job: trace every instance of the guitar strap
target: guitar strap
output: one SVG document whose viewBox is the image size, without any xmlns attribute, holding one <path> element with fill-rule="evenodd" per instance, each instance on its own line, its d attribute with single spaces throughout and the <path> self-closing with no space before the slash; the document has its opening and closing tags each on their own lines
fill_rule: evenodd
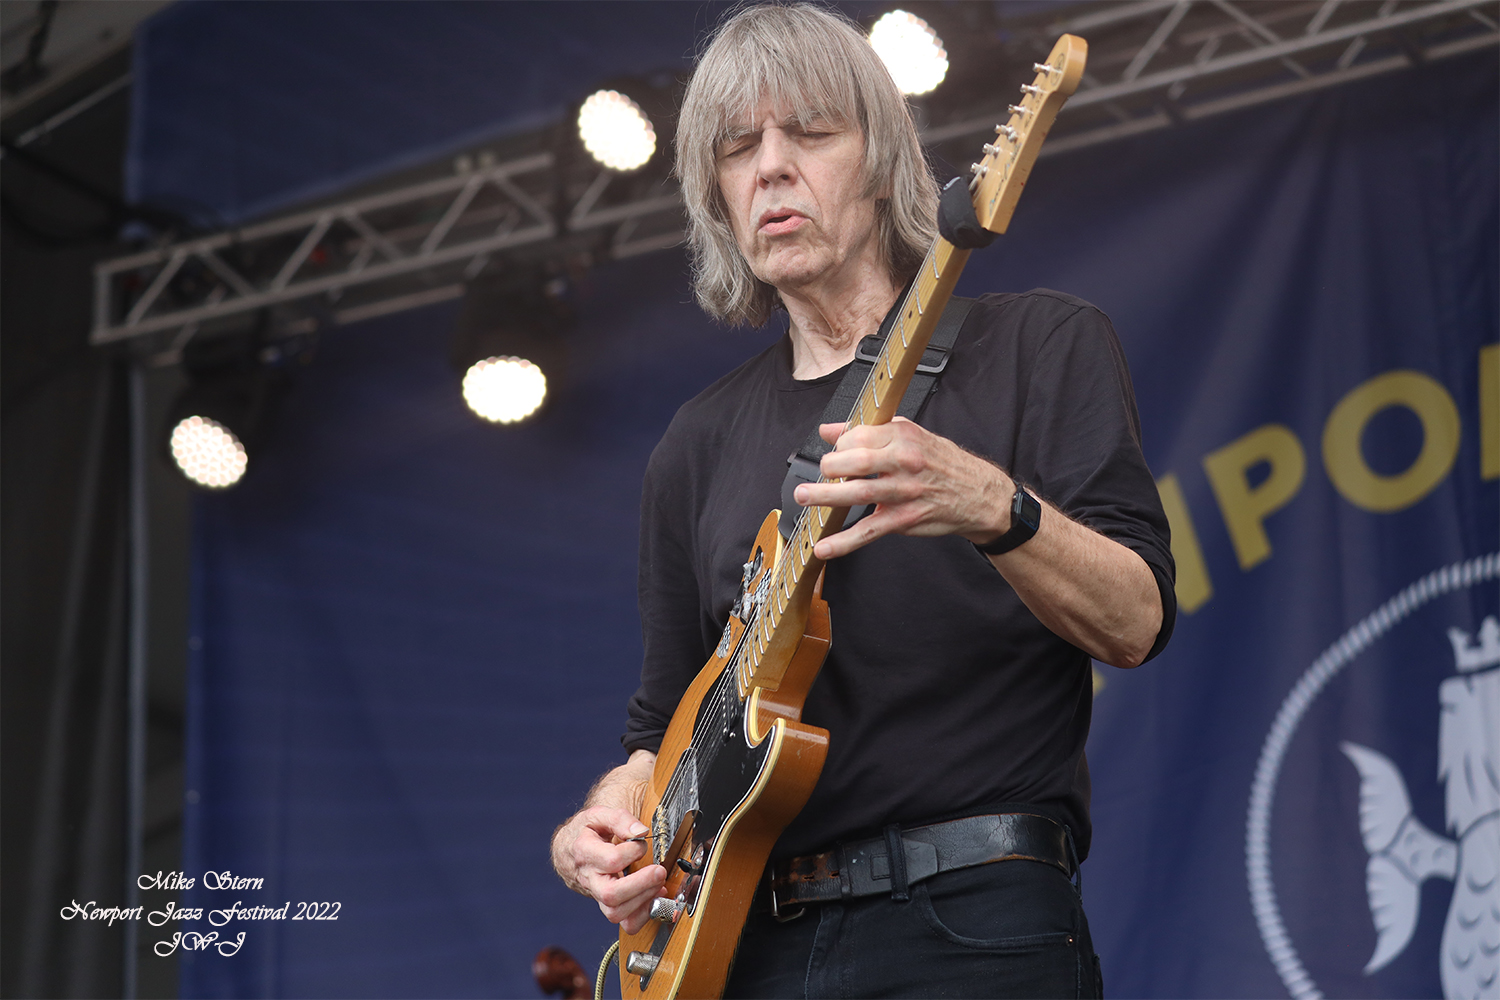
<svg viewBox="0 0 1500 1000">
<path fill-rule="evenodd" d="M 955 342 L 977 300 L 955 296 L 951 298 L 939 320 L 898 408 L 898 415 L 915 421 L 925 406 L 941 374 L 946 368 Z M 853 361 L 826 407 L 818 424 L 843 421 L 847 419 L 882 348 L 905 298 L 903 293 L 885 318 L 878 332 L 862 340 Z M 788 461 L 789 469 L 782 485 L 779 530 L 784 538 L 790 538 L 801 510 L 794 497 L 794 489 L 803 482 L 816 482 L 820 477 L 820 459 L 834 447 L 823 441 L 816 426 Z M 843 526 L 847 528 L 869 513 L 874 505 L 863 505 L 850 509 Z"/>
</svg>

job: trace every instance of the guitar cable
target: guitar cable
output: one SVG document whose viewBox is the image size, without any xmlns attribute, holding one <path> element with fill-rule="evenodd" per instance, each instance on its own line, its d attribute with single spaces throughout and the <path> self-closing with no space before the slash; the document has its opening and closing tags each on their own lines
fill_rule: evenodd
<svg viewBox="0 0 1500 1000">
<path fill-rule="evenodd" d="M 620 945 L 618 939 L 610 945 L 601 963 L 596 978 L 594 990 L 594 1000 L 603 1000 L 604 989 L 607 972 L 611 962 L 619 952 Z"/>
</svg>

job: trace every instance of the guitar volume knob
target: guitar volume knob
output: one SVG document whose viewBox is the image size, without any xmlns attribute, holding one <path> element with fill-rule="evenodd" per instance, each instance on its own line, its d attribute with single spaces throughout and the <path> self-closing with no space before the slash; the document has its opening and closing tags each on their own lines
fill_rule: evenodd
<svg viewBox="0 0 1500 1000">
<path fill-rule="evenodd" d="M 647 975 L 655 970 L 659 962 L 659 957 L 645 952 L 632 951 L 628 956 L 626 962 L 626 969 L 627 973 L 639 975 Z"/>
<path fill-rule="evenodd" d="M 675 921 L 683 906 L 683 901 L 669 897 L 659 897 L 652 901 L 649 915 L 651 919 L 661 921 Z"/>
</svg>

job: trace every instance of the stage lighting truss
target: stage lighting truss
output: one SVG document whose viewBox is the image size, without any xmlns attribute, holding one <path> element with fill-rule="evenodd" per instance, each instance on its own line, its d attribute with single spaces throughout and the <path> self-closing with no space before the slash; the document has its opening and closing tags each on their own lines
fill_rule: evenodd
<svg viewBox="0 0 1500 1000">
<path fill-rule="evenodd" d="M 345 324 L 460 297 L 474 278 L 505 270 L 515 253 L 557 257 L 581 250 L 595 257 L 624 258 L 670 246 L 682 241 L 681 199 L 675 184 L 656 176 L 626 175 L 583 162 L 562 175 L 554 153 L 544 152 L 499 162 L 484 155 L 459 157 L 453 174 L 118 258 L 96 265 L 92 343 L 99 345 L 135 339 L 162 363 L 175 363 L 190 339 L 238 316 L 269 307 L 293 304 L 306 323 Z"/>
<path fill-rule="evenodd" d="M 1090 44 L 1088 67 L 1078 91 L 1070 99 L 1041 154 L 1046 156 L 1156 130 L 1295 95 L 1448 58 L 1500 43 L 1500 3 L 1491 0 L 1146 0 L 1101 4 L 1066 20 L 1046 22 L 1027 32 L 1032 50 L 1043 54 L 1061 32 L 1083 35 Z M 923 132 L 928 145 L 982 136 L 1007 116 L 998 102 L 991 110 L 958 116 Z"/>
<path fill-rule="evenodd" d="M 672 181 L 599 169 L 559 195 L 558 173 L 574 177 L 551 153 L 542 153 L 460 169 L 450 175 L 97 264 L 92 342 L 101 344 L 145 337 L 166 361 L 206 323 L 287 302 L 342 324 L 461 296 L 465 282 L 522 249 L 536 257 L 562 253 L 588 235 L 606 256 L 626 257 L 682 242 L 681 197 Z M 984 93 L 926 118 L 923 140 L 956 164 L 1009 113 L 992 95 L 1012 94 L 1061 32 L 1079 33 L 1090 42 L 1089 71 L 1052 130 L 1043 157 L 1470 52 L 1500 43 L 1500 1 L 1482 0 L 1145 0 L 1068 7 L 1077 14 L 1062 22 L 1041 16 L 1007 22 L 1003 47 L 985 57 L 1003 70 L 987 78 Z M 989 44 L 967 38 L 949 41 L 952 46 Z M 932 6 L 935 20 L 946 8 Z"/>
</svg>

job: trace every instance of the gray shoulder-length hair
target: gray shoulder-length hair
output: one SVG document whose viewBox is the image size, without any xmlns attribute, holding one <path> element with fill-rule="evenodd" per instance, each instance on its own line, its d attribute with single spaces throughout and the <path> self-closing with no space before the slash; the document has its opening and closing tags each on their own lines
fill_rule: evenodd
<svg viewBox="0 0 1500 1000">
<path fill-rule="evenodd" d="M 916 272 L 936 234 L 937 193 L 908 106 L 882 62 L 857 26 L 844 15 L 813 5 L 768 3 L 744 8 L 725 21 L 701 56 L 682 103 L 676 139 L 677 170 L 688 214 L 688 237 L 696 298 L 706 312 L 729 324 L 764 325 L 779 304 L 776 289 L 756 277 L 739 250 L 717 180 L 716 149 L 762 100 L 791 109 L 800 125 L 822 120 L 861 130 L 865 140 L 863 171 L 866 196 L 877 196 L 878 235 L 892 280 L 900 287 Z"/>
</svg>

